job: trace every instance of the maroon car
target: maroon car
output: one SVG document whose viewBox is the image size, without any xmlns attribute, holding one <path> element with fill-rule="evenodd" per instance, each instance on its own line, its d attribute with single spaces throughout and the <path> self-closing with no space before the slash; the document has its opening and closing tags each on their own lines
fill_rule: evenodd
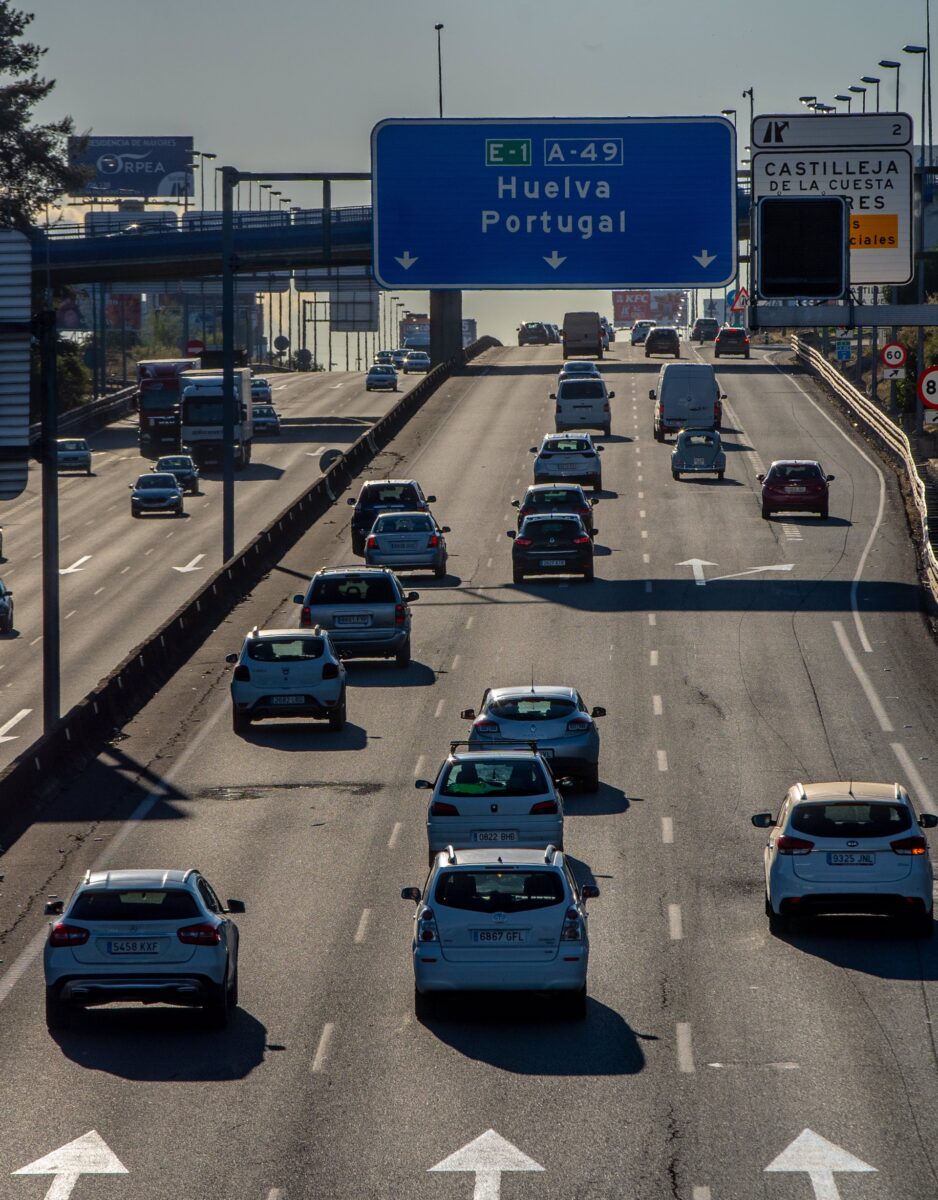
<svg viewBox="0 0 938 1200">
<path fill-rule="evenodd" d="M 793 459 L 774 461 L 766 474 L 760 474 L 756 477 L 762 484 L 761 501 L 763 518 L 767 519 L 775 512 L 816 512 L 823 520 L 829 516 L 829 482 L 834 480 L 834 476 L 825 474 L 818 461 Z"/>
</svg>

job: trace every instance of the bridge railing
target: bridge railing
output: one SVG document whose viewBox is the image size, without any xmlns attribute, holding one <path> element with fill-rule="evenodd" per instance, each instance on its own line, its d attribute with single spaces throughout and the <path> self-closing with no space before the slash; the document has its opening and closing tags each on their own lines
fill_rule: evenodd
<svg viewBox="0 0 938 1200">
<path fill-rule="evenodd" d="M 47 226 L 37 226 L 34 233 L 35 240 L 88 239 L 114 239 L 147 241 L 160 235 L 211 232 L 220 232 L 222 227 L 222 212 L 201 210 L 181 214 L 178 225 L 142 224 L 135 228 L 134 213 L 123 214 L 122 228 L 101 228 L 89 223 L 62 222 Z M 287 227 L 309 225 L 322 226 L 324 209 L 316 208 L 288 212 L 247 210 L 238 210 L 233 213 L 234 229 L 253 230 L 275 230 Z M 348 206 L 330 209 L 332 226 L 372 220 L 372 210 L 370 206 Z"/>
</svg>

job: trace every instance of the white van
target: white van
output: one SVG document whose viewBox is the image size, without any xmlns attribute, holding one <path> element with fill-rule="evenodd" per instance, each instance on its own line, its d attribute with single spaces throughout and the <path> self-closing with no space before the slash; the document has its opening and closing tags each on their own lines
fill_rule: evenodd
<svg viewBox="0 0 938 1200">
<path fill-rule="evenodd" d="M 560 380 L 556 393 L 551 393 L 549 397 L 555 401 L 555 431 L 559 433 L 570 430 L 585 429 L 600 429 L 605 436 L 611 436 L 611 415 L 610 402 L 615 393 L 607 390 L 606 383 L 600 376 L 581 376 L 569 376 Z"/>
<path fill-rule="evenodd" d="M 662 443 L 668 433 L 676 434 L 683 428 L 720 429 L 722 422 L 722 400 L 727 398 L 721 391 L 711 363 L 665 363 L 660 369 L 656 388 L 649 391 L 650 398 L 656 401 L 654 411 L 654 438 Z"/>
<path fill-rule="evenodd" d="M 598 312 L 571 312 L 564 315 L 562 336 L 563 354 L 565 359 L 575 355 L 595 355 L 598 359 L 602 359 L 605 339 L 602 326 Z"/>
</svg>

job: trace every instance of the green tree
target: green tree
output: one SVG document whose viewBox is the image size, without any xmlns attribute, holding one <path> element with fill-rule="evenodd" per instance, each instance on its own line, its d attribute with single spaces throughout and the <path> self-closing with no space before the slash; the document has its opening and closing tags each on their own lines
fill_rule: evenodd
<svg viewBox="0 0 938 1200">
<path fill-rule="evenodd" d="M 33 19 L 33 15 L 12 7 L 8 0 L 0 0 L 0 227 L 28 229 L 36 213 L 62 194 L 78 188 L 86 176 L 84 169 L 70 167 L 67 157 L 67 138 L 75 131 L 71 117 L 43 124 L 32 123 L 33 108 L 52 93 L 56 81 L 42 78 L 37 69 L 45 49 L 23 39 L 24 32 Z"/>
</svg>

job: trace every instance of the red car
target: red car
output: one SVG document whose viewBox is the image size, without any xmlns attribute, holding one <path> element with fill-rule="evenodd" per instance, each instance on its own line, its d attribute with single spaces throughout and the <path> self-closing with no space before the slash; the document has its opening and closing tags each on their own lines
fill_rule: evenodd
<svg viewBox="0 0 938 1200">
<path fill-rule="evenodd" d="M 762 484 L 761 501 L 763 518 L 768 519 L 773 512 L 795 511 L 817 512 L 823 520 L 829 516 L 829 482 L 834 480 L 834 475 L 826 475 L 818 462 L 811 460 L 779 460 L 772 463 L 766 475 L 760 474 L 756 477 Z"/>
</svg>

